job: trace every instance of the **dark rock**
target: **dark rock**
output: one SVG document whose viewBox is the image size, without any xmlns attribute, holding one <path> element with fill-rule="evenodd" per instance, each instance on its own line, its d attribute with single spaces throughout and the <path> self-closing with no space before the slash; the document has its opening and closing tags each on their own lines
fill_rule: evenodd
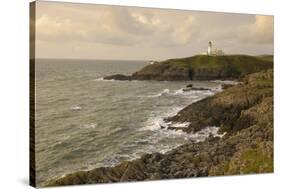
<svg viewBox="0 0 281 189">
<path fill-rule="evenodd" d="M 120 74 L 115 74 L 117 75 L 113 75 L 104 77 L 105 80 L 131 80 L 132 78 L 133 77 L 124 75 Z"/>
<path fill-rule="evenodd" d="M 233 86 L 232 84 L 222 84 L 222 89 L 226 89 Z"/>
<path fill-rule="evenodd" d="M 209 88 L 195 87 L 190 88 L 193 90 L 200 90 L 202 91 L 207 90 L 211 90 Z"/>
</svg>

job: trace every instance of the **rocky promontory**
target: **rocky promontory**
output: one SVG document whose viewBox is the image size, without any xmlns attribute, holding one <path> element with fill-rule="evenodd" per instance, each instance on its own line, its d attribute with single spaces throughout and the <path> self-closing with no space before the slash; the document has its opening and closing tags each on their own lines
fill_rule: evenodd
<svg viewBox="0 0 281 189">
<path fill-rule="evenodd" d="M 208 126 L 215 126 L 219 127 L 219 132 L 226 133 L 222 138 L 210 135 L 204 142 L 189 142 L 164 154 L 157 153 L 145 154 L 138 159 L 131 161 L 126 161 L 114 167 L 103 167 L 87 171 L 82 171 L 69 174 L 61 178 L 47 182 L 44 186 L 102 183 L 137 181 L 181 178 L 241 174 L 266 173 L 273 173 L 273 71 L 271 69 L 244 76 L 240 83 L 234 86 L 228 87 L 222 92 L 215 95 L 192 104 L 182 110 L 177 115 L 166 119 L 170 122 L 190 122 L 190 126 L 183 130 L 188 133 L 197 132 Z"/>
<path fill-rule="evenodd" d="M 273 67 L 273 56 L 259 56 L 237 55 L 214 56 L 202 55 L 196 55 L 188 58 L 170 59 L 165 61 L 159 62 L 155 62 L 128 76 L 119 74 L 104 77 L 104 79 L 127 80 L 149 80 L 168 81 L 191 80 L 227 80 L 236 79 L 244 76 L 251 73 L 260 72 L 258 71 L 269 69 Z"/>
</svg>

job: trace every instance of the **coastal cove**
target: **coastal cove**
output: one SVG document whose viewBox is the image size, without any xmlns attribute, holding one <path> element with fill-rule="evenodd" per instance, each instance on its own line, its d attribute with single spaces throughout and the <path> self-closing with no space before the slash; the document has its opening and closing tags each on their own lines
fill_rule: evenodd
<svg viewBox="0 0 281 189">
<path fill-rule="evenodd" d="M 222 175 L 245 174 L 272 172 L 273 168 L 273 64 L 273 57 L 268 56 L 252 57 L 248 56 L 222 57 L 204 57 L 200 55 L 200 57 L 181 59 L 173 59 L 148 65 L 131 75 L 128 75 L 118 72 L 100 79 L 101 82 L 122 82 L 134 84 L 138 82 L 152 82 L 168 83 L 172 86 L 178 86 L 176 90 L 166 88 L 161 92 L 151 96 L 159 98 L 171 95 L 178 95 L 187 96 L 181 100 L 188 102 L 191 95 L 202 95 L 198 98 L 190 101 L 182 107 L 175 110 L 173 114 L 161 115 L 161 121 L 155 126 L 147 128 L 157 132 L 170 131 L 182 134 L 174 136 L 178 139 L 182 136 L 186 136 L 190 139 L 169 149 L 163 151 L 149 152 L 142 153 L 140 157 L 125 160 L 116 165 L 106 166 L 70 173 L 58 178 L 51 179 L 42 185 L 47 186 L 100 183 L 182 178 Z M 217 82 L 221 79 L 233 79 L 239 81 L 234 83 L 228 82 Z M 212 62 L 202 62 L 207 59 Z M 203 137 L 200 141 L 200 133 Z M 216 80 L 212 82 L 205 80 Z M 177 82 L 182 82 L 179 86 Z"/>
<path fill-rule="evenodd" d="M 179 130 L 168 129 L 167 126 L 173 126 L 179 128 L 187 124 L 169 124 L 163 119 L 177 114 L 184 107 L 221 91 L 222 81 L 129 81 L 105 80 L 101 78 L 111 73 L 119 73 L 128 74 L 150 64 L 146 61 L 112 61 L 90 60 L 53 60 L 43 59 L 37 61 L 37 101 L 36 127 L 38 134 L 36 139 L 37 165 L 37 178 L 40 186 L 50 179 L 55 179 L 72 172 L 90 170 L 95 168 L 115 166 L 122 162 L 140 158 L 143 154 L 156 152 L 164 153 L 178 146 L 190 141 L 201 141 L 206 139 L 210 133 L 216 135 L 218 127 L 207 128 L 199 134 L 189 134 Z"/>
</svg>

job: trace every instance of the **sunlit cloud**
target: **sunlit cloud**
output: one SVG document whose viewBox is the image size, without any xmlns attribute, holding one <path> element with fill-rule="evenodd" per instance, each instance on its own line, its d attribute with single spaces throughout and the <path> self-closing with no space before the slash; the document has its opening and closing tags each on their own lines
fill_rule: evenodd
<svg viewBox="0 0 281 189">
<path fill-rule="evenodd" d="M 63 57 L 70 56 L 78 58 L 141 59 L 162 59 L 170 57 L 185 56 L 189 56 L 204 50 L 206 44 L 210 39 L 218 45 L 231 53 L 243 53 L 247 54 L 272 53 L 273 49 L 273 16 L 267 16 L 246 15 L 236 14 L 214 13 L 190 11 L 138 8 L 114 6 L 91 5 L 81 4 L 42 2 L 37 2 L 36 25 L 37 56 L 42 57 L 55 57 L 59 56 Z M 97 49 L 102 48 L 112 54 L 106 56 Z M 127 54 L 120 54 L 120 49 L 126 50 Z M 243 43 L 248 44 L 243 48 Z M 71 45 L 75 47 L 68 47 Z M 160 51 L 165 52 L 161 54 Z"/>
</svg>

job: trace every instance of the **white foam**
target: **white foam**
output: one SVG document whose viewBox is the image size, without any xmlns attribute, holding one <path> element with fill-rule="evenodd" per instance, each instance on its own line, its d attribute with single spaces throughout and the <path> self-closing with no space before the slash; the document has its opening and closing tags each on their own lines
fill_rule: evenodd
<svg viewBox="0 0 281 189">
<path fill-rule="evenodd" d="M 82 126 L 83 128 L 88 129 L 92 129 L 96 128 L 97 124 L 95 123 L 89 123 L 91 124 L 86 124 Z"/>
<path fill-rule="evenodd" d="M 155 139 L 151 139 L 148 141 L 154 141 L 154 143 L 156 143 L 160 140 L 164 138 L 175 138 L 180 136 L 189 141 L 199 142 L 203 141 L 210 136 L 210 134 L 214 136 L 215 137 L 222 137 L 227 133 L 219 134 L 218 133 L 219 127 L 213 126 L 209 126 L 195 133 L 187 133 L 183 131 L 180 129 L 168 129 L 169 126 L 179 128 L 187 128 L 189 127 L 191 123 L 189 122 L 177 123 L 165 122 L 162 117 L 166 117 L 168 116 L 158 117 L 153 117 L 153 116 L 147 120 L 146 126 L 138 130 L 141 131 L 151 131 L 155 133 L 154 138 Z M 173 112 L 170 112 L 170 115 L 176 114 L 177 111 L 178 113 L 178 110 L 174 109 Z"/>
<path fill-rule="evenodd" d="M 75 106 L 71 108 L 71 110 L 76 111 L 80 111 L 82 108 L 79 106 Z"/>
<path fill-rule="evenodd" d="M 157 96 L 162 96 L 166 94 L 169 94 L 170 92 L 170 90 L 166 88 L 166 89 L 163 90 L 163 91 L 156 95 Z"/>
<path fill-rule="evenodd" d="M 145 127 L 139 129 L 139 131 L 146 131 L 148 130 L 153 131 L 161 129 L 166 128 L 168 127 L 169 123 L 165 122 L 163 118 L 169 117 L 177 114 L 177 112 L 181 110 L 184 107 L 173 107 L 175 108 L 171 108 L 169 112 L 163 113 L 158 113 L 161 115 L 155 116 L 156 115 L 151 115 L 147 121 L 146 120 Z"/>
<path fill-rule="evenodd" d="M 214 126 L 211 126 L 207 127 L 195 133 L 187 134 L 186 140 L 191 140 L 195 142 L 201 142 L 203 141 L 211 135 L 213 135 L 215 137 L 222 137 L 227 133 L 219 134 L 218 133 L 219 127 Z"/>
<path fill-rule="evenodd" d="M 102 77 L 100 78 L 95 79 L 95 81 L 104 81 L 104 78 Z"/>
<path fill-rule="evenodd" d="M 208 96 L 210 96 L 222 91 L 222 86 L 220 85 L 218 86 L 213 88 L 209 88 L 209 90 L 196 90 L 196 89 L 188 91 L 184 91 L 185 88 L 182 88 L 172 91 L 169 89 L 167 89 L 167 88 L 156 94 L 152 95 L 145 96 L 145 97 L 152 98 L 164 96 L 183 96 L 194 99 L 199 98 L 203 95 Z"/>
<path fill-rule="evenodd" d="M 147 122 L 146 121 L 146 126 L 142 128 L 139 129 L 139 131 L 148 131 L 146 130 L 155 131 L 161 129 L 161 127 L 167 127 L 167 126 L 162 117 L 155 117 L 153 118 L 149 118 Z"/>
<path fill-rule="evenodd" d="M 173 95 L 178 96 L 188 96 L 188 98 L 199 98 L 201 94 L 202 95 L 206 95 L 209 96 L 213 95 L 217 92 L 221 91 L 221 87 L 220 86 L 215 88 L 211 88 L 208 90 L 196 90 L 196 89 L 188 91 L 184 91 L 184 88 L 179 89 L 174 92 Z"/>
<path fill-rule="evenodd" d="M 210 81 L 212 82 L 224 84 L 235 85 L 239 84 L 240 82 L 233 80 L 234 81 L 230 80 L 212 80 L 214 81 Z"/>
<path fill-rule="evenodd" d="M 209 91 L 205 91 L 201 93 L 207 96 L 211 96 L 217 93 L 215 91 L 207 90 Z"/>
<path fill-rule="evenodd" d="M 176 128 L 188 128 L 190 126 L 191 122 L 185 122 L 181 123 L 175 123 L 168 125 L 173 127 Z"/>
<path fill-rule="evenodd" d="M 181 89 L 176 90 L 174 93 L 174 95 L 181 95 L 185 94 L 185 90 L 184 92 L 182 87 Z"/>
<path fill-rule="evenodd" d="M 114 79 L 105 79 L 102 77 L 101 78 L 94 79 L 94 81 L 114 82 L 114 81 L 117 81 L 117 80 Z M 119 81 L 119 80 L 118 81 Z"/>
<path fill-rule="evenodd" d="M 151 97 L 152 98 L 156 97 L 160 97 L 164 95 L 168 95 L 170 92 L 170 90 L 166 88 L 167 89 L 165 89 L 159 93 L 158 93 L 154 95 L 149 95 L 145 97 Z"/>
</svg>

